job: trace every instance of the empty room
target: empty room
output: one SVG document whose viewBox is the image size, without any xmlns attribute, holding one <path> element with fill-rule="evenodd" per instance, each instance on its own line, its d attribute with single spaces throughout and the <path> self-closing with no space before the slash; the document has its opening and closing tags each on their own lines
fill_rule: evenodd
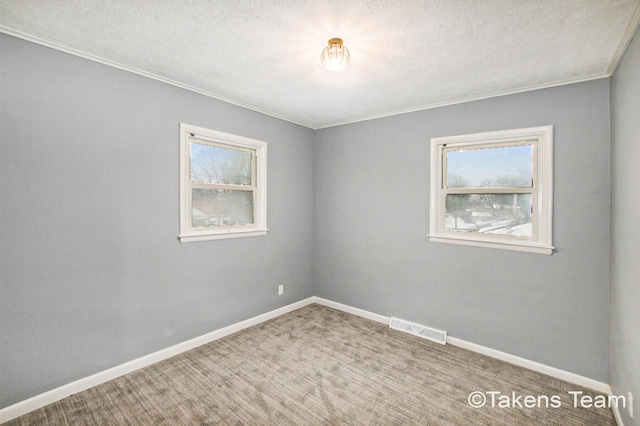
<svg viewBox="0 0 640 426">
<path fill-rule="evenodd" d="M 640 210 L 640 72 L 640 0 L 546 0 L 254 1 L 0 0 L 0 423 L 11 425 L 115 424 L 380 425 L 640 425 Z"/>
</svg>

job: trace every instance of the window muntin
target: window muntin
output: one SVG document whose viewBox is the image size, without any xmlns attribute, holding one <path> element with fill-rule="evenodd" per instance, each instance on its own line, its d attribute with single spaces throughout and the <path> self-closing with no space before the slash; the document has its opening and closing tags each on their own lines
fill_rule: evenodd
<svg viewBox="0 0 640 426">
<path fill-rule="evenodd" d="M 266 143 L 264 142 L 188 125 L 181 123 L 181 217 L 180 238 L 182 242 L 263 235 L 267 233 L 266 222 Z"/>
<path fill-rule="evenodd" d="M 431 241 L 481 246 L 551 254 L 552 154 L 552 126 L 522 129 L 432 139 L 431 160 L 431 215 L 429 236 Z"/>
</svg>

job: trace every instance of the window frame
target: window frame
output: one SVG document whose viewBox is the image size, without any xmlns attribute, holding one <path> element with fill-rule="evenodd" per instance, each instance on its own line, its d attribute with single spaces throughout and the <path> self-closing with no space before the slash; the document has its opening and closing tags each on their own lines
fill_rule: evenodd
<svg viewBox="0 0 640 426">
<path fill-rule="evenodd" d="M 536 127 L 435 138 L 431 138 L 430 179 L 430 221 L 429 240 L 435 242 L 510 250 L 549 255 L 553 253 L 552 237 L 553 195 L 553 125 Z M 452 189 L 445 187 L 446 153 L 457 149 L 472 148 L 494 148 L 524 144 L 529 145 L 532 140 L 533 150 L 532 184 L 531 188 L 493 188 L 489 187 Z M 480 193 L 532 193 L 531 222 L 532 226 L 531 237 L 447 230 L 445 226 L 446 212 L 445 195 L 459 193 L 475 194 Z"/>
<path fill-rule="evenodd" d="M 262 236 L 266 235 L 268 231 L 267 224 L 267 146 L 266 142 L 186 124 L 180 122 L 180 231 L 178 237 L 181 243 L 245 237 Z M 197 143 L 202 142 L 206 145 L 252 152 L 252 170 L 251 185 L 213 184 L 194 183 L 191 179 L 191 146 L 193 142 Z M 253 193 L 253 224 L 246 226 L 227 226 L 198 228 L 193 226 L 193 201 L 192 190 L 205 187 L 215 189 L 224 189 L 249 191 Z"/>
</svg>

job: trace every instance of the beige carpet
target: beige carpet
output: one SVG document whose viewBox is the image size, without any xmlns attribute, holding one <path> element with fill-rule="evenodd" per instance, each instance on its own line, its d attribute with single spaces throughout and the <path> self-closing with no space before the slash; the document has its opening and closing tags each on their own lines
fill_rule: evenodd
<svg viewBox="0 0 640 426">
<path fill-rule="evenodd" d="M 358 425 L 616 425 L 609 408 L 575 408 L 569 391 L 582 391 L 594 398 L 598 393 L 541 374 L 449 345 L 441 345 L 390 329 L 384 325 L 314 304 L 72 396 L 11 421 L 8 425 L 200 425 L 204 424 L 317 425 L 321 424 Z M 500 394 L 509 397 L 544 396 L 561 398 L 561 408 L 525 408 L 522 398 L 511 408 L 499 408 Z M 489 400 L 483 408 L 472 408 L 468 402 L 469 393 L 480 390 Z M 491 408 L 491 391 L 495 391 L 495 407 Z"/>
</svg>

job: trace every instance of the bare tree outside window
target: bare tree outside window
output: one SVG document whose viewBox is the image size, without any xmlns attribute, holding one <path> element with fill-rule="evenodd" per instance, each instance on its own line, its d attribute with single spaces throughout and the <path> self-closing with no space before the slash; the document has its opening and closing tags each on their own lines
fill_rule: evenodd
<svg viewBox="0 0 640 426">
<path fill-rule="evenodd" d="M 508 250 L 550 255 L 554 249 L 552 241 L 553 173 L 553 126 L 535 127 L 431 138 L 430 161 L 430 195 L 429 240 L 433 242 Z"/>
<path fill-rule="evenodd" d="M 182 243 L 262 236 L 268 234 L 267 221 L 267 142 L 182 123 L 180 123 L 180 233 L 178 237 Z"/>
<path fill-rule="evenodd" d="M 215 146 L 191 143 L 191 180 L 195 183 L 227 184 L 240 185 L 251 185 L 252 167 L 252 152 L 248 150 L 231 149 Z"/>
<path fill-rule="evenodd" d="M 193 214 L 192 221 L 192 227 L 212 227 L 242 225 L 253 224 L 253 191 L 244 189 L 252 186 L 254 152 L 248 149 L 244 150 L 196 143 L 191 143 L 191 181 L 195 183 L 212 184 L 224 186 L 215 188 L 193 188 L 192 193 Z M 239 185 L 238 190 L 232 188 Z"/>
<path fill-rule="evenodd" d="M 457 188 L 468 190 L 464 193 L 450 193 L 445 196 L 445 226 L 446 230 L 527 236 L 531 234 L 531 194 L 521 193 L 492 192 L 491 189 L 532 188 L 532 145 L 524 145 L 462 150 L 448 152 L 446 187 L 450 189 Z M 496 174 L 500 170 L 510 170 L 511 174 Z M 455 172 L 464 172 L 464 176 Z M 483 191 L 475 192 L 476 188 Z"/>
</svg>

